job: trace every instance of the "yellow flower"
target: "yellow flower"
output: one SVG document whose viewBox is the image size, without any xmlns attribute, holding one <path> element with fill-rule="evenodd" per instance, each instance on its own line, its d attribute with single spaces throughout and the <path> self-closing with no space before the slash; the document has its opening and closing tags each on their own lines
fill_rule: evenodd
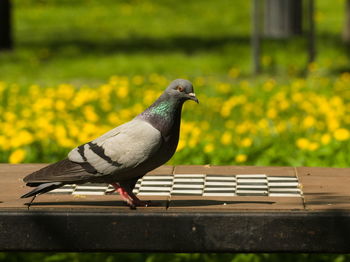
<svg viewBox="0 0 350 262">
<path fill-rule="evenodd" d="M 73 86 L 68 84 L 60 84 L 58 87 L 57 92 L 57 96 L 64 99 L 69 100 L 73 97 L 75 91 Z"/>
<path fill-rule="evenodd" d="M 332 137 L 328 134 L 323 134 L 325 135 L 322 135 L 321 139 L 321 143 L 325 145 L 326 145 L 330 142 L 331 138 Z"/>
<path fill-rule="evenodd" d="M 267 120 L 265 119 L 261 119 L 257 124 L 259 129 L 264 130 L 268 128 L 269 124 Z"/>
<path fill-rule="evenodd" d="M 4 135 L 0 135 L 0 148 L 4 149 L 5 150 L 9 149 L 10 148 L 10 144 L 9 146 L 8 140 Z"/>
<path fill-rule="evenodd" d="M 144 91 L 143 96 L 143 101 L 145 105 L 149 105 L 150 104 L 158 97 L 158 93 L 156 91 L 149 89 L 151 90 L 148 90 Z"/>
<path fill-rule="evenodd" d="M 56 110 L 60 111 L 64 111 L 64 110 L 66 107 L 66 103 L 62 100 L 57 100 L 55 104 Z"/>
<path fill-rule="evenodd" d="M 337 120 L 338 119 L 332 118 L 328 120 L 328 129 L 332 131 L 337 130 L 339 127 L 339 121 Z"/>
<path fill-rule="evenodd" d="M 180 139 L 176 150 L 178 152 L 185 148 L 186 144 L 186 141 L 182 139 Z"/>
<path fill-rule="evenodd" d="M 227 132 L 224 132 L 221 138 L 221 142 L 223 145 L 227 145 L 231 143 L 232 139 L 232 136 L 230 132 L 226 131 Z"/>
<path fill-rule="evenodd" d="M 238 134 L 243 134 L 248 132 L 251 131 L 252 126 L 251 125 L 249 122 L 246 121 L 242 123 L 238 125 L 237 125 L 235 129 Z"/>
<path fill-rule="evenodd" d="M 15 121 L 17 117 L 15 116 L 17 115 L 12 112 L 5 112 L 4 115 L 3 114 L 5 120 L 9 122 L 13 122 Z"/>
<path fill-rule="evenodd" d="M 214 151 L 214 145 L 212 144 L 207 144 L 206 146 L 205 144 L 204 151 L 206 153 L 210 153 Z"/>
<path fill-rule="evenodd" d="M 315 122 L 315 118 L 311 116 L 307 116 L 305 119 L 304 117 L 303 124 L 305 128 L 309 128 L 314 126 L 316 121 Z"/>
<path fill-rule="evenodd" d="M 220 112 L 223 117 L 228 117 L 230 115 L 231 111 L 231 106 L 230 106 L 226 104 L 225 103 L 221 110 L 221 112 Z"/>
<path fill-rule="evenodd" d="M 308 148 L 310 143 L 308 139 L 304 138 L 299 138 L 296 142 L 297 147 L 301 149 L 306 149 Z"/>
<path fill-rule="evenodd" d="M 84 115 L 86 119 L 92 122 L 96 122 L 99 118 L 99 117 L 95 112 L 94 108 L 92 106 L 88 105 L 89 106 L 85 106 L 83 110 Z"/>
<path fill-rule="evenodd" d="M 246 162 L 247 158 L 247 155 L 245 154 L 239 154 L 235 157 L 235 161 L 238 163 Z"/>
<path fill-rule="evenodd" d="M 109 84 L 113 85 L 117 85 L 119 80 L 119 77 L 115 75 L 112 75 L 109 80 Z"/>
<path fill-rule="evenodd" d="M 340 141 L 344 141 L 349 139 L 350 138 L 350 134 L 349 130 L 348 130 L 344 128 L 339 128 L 341 129 L 337 129 L 334 133 L 334 136 L 336 140 Z"/>
<path fill-rule="evenodd" d="M 296 92 L 297 93 L 293 93 L 292 96 L 292 100 L 297 103 L 303 101 L 304 98 L 303 97 L 302 93 Z"/>
<path fill-rule="evenodd" d="M 270 108 L 267 112 L 267 114 L 268 118 L 272 119 L 276 118 L 277 114 L 277 112 L 274 108 Z"/>
<path fill-rule="evenodd" d="M 14 151 L 13 151 L 10 156 L 9 159 L 9 163 L 14 164 L 20 163 L 21 162 L 25 159 L 26 153 L 26 151 L 22 149 L 18 149 Z"/>
<path fill-rule="evenodd" d="M 311 142 L 311 144 L 310 142 L 307 149 L 311 151 L 314 151 L 318 149 L 319 148 L 319 144 L 315 142 Z"/>
<path fill-rule="evenodd" d="M 25 145 L 32 143 L 34 139 L 32 134 L 25 130 L 23 130 L 19 132 L 17 138 L 20 144 Z"/>
<path fill-rule="evenodd" d="M 75 146 L 75 142 L 73 140 L 66 138 L 62 138 L 59 140 L 59 144 L 63 147 L 67 148 L 71 148 Z"/>
<path fill-rule="evenodd" d="M 118 125 L 120 122 L 120 118 L 117 116 L 119 115 L 114 112 L 112 112 L 108 114 L 107 118 L 109 122 L 110 123 L 114 125 Z"/>
<path fill-rule="evenodd" d="M 55 126 L 55 136 L 59 143 L 62 144 L 59 142 L 63 140 L 66 139 L 67 135 L 66 129 L 64 125 L 60 124 L 59 124 Z"/>
<path fill-rule="evenodd" d="M 277 82 L 273 79 L 270 79 L 263 84 L 263 89 L 268 92 L 269 91 L 270 91 L 275 87 L 276 83 Z"/>
<path fill-rule="evenodd" d="M 250 147 L 252 144 L 252 139 L 248 138 L 244 138 L 241 142 L 241 145 L 244 147 Z"/>
<path fill-rule="evenodd" d="M 129 89 L 127 85 L 122 85 L 124 86 L 119 86 L 117 90 L 117 96 L 121 98 L 125 98 L 128 94 L 129 93 Z"/>
</svg>

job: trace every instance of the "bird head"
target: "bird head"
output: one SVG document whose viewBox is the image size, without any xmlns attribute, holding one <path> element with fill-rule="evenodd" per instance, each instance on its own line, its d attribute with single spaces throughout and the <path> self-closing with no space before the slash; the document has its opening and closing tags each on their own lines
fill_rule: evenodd
<svg viewBox="0 0 350 262">
<path fill-rule="evenodd" d="M 170 95 L 182 100 L 186 101 L 187 100 L 192 100 L 198 103 L 199 103 L 199 101 L 195 95 L 192 83 L 190 81 L 183 79 L 177 79 L 173 81 L 172 81 L 168 87 L 167 86 L 166 92 Z"/>
</svg>

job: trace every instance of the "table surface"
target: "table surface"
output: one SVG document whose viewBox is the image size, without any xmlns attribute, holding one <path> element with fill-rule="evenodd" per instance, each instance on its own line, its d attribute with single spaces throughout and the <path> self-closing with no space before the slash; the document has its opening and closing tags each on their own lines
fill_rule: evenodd
<svg viewBox="0 0 350 262">
<path fill-rule="evenodd" d="M 137 185 L 135 191 L 140 199 L 152 201 L 152 206 L 146 207 L 139 207 L 137 211 L 148 212 L 166 212 L 173 211 L 186 212 L 211 211 L 220 212 L 257 211 L 271 212 L 284 211 L 311 211 L 340 210 L 346 211 L 350 209 L 350 168 L 287 167 L 228 166 L 211 166 L 162 166 L 147 174 Z M 105 194 L 109 186 L 101 184 L 68 185 L 51 193 L 40 195 L 30 204 L 31 198 L 25 199 L 20 199 L 21 195 L 32 189 L 23 184 L 22 178 L 28 174 L 47 165 L 45 164 L 0 164 L 0 210 L 19 210 L 23 209 L 36 210 L 92 210 L 122 212 L 129 210 L 117 194 Z"/>
<path fill-rule="evenodd" d="M 350 168 L 287 167 L 225 166 L 163 166 L 147 174 L 143 179 L 138 181 L 135 192 L 142 200 L 152 200 L 152 206 L 130 210 L 121 200 L 117 194 L 105 195 L 110 186 L 101 184 L 69 185 L 49 193 L 37 196 L 31 204 L 31 198 L 23 200 L 19 197 L 30 190 L 21 180 L 24 176 L 45 166 L 45 164 L 0 164 L 0 251 L 109 251 L 184 252 L 350 252 Z"/>
</svg>

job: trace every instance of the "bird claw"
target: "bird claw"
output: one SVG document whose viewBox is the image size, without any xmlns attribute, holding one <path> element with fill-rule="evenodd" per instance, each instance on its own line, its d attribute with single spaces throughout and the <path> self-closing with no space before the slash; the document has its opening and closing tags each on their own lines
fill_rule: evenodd
<svg viewBox="0 0 350 262">
<path fill-rule="evenodd" d="M 128 191 L 121 187 L 120 184 L 116 183 L 112 183 L 114 184 L 111 184 L 114 188 L 107 191 L 106 192 L 105 194 L 111 194 L 115 192 L 116 191 L 118 192 L 120 196 L 130 208 L 131 209 L 136 209 L 136 207 L 147 207 L 151 205 L 151 201 L 143 201 L 138 198 L 137 197 L 132 191 Z"/>
<path fill-rule="evenodd" d="M 110 195 L 116 192 L 116 189 L 110 189 L 105 192 L 106 195 Z"/>
</svg>

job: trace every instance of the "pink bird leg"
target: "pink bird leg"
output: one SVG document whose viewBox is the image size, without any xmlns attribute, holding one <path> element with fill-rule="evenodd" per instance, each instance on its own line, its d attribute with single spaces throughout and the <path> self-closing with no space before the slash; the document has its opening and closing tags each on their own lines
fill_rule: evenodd
<svg viewBox="0 0 350 262">
<path fill-rule="evenodd" d="M 121 197 L 130 207 L 130 208 L 135 209 L 137 205 L 138 206 L 142 206 L 146 207 L 150 205 L 150 201 L 142 201 L 131 191 L 133 190 L 127 190 L 122 187 L 121 187 L 119 183 L 111 183 L 111 184 L 114 188 L 114 190 L 108 192 L 108 194 L 110 194 L 116 191 L 118 192 Z"/>
</svg>

